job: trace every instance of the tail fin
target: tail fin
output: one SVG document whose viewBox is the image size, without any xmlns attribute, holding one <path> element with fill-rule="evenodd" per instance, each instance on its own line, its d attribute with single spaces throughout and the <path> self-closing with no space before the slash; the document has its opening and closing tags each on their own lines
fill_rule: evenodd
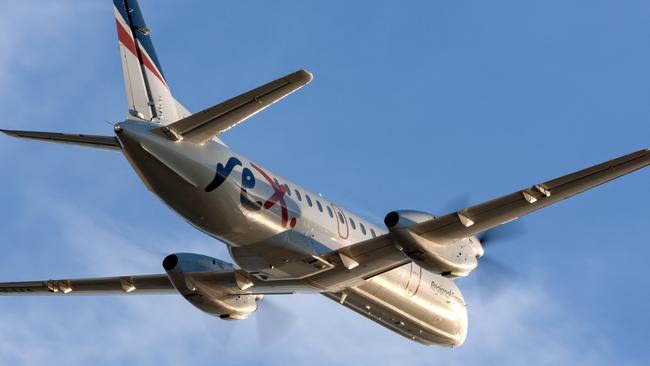
<svg viewBox="0 0 650 366">
<path fill-rule="evenodd" d="M 133 116 L 167 125 L 184 117 L 187 112 L 173 97 L 168 86 L 154 48 L 149 29 L 146 25 L 137 0 L 113 0 L 120 52 L 122 63 L 126 90 L 129 106 L 129 113 Z"/>
</svg>

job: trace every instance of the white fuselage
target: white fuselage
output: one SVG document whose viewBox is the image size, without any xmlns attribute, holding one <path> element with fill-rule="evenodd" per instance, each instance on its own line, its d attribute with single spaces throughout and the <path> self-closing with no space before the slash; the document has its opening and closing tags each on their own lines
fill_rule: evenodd
<svg viewBox="0 0 650 366">
<path fill-rule="evenodd" d="M 235 262 L 244 269 L 263 280 L 303 278 L 311 268 L 292 264 L 307 259 L 384 234 L 388 231 L 373 224 L 314 193 L 254 163 L 217 142 L 212 142 L 202 146 L 171 141 L 161 134 L 153 132 L 159 125 L 138 121 L 126 121 L 119 126 L 117 135 L 124 149 L 124 153 L 148 188 L 172 209 L 193 225 L 209 235 L 226 243 Z M 412 339 L 429 344 L 434 343 L 454 346 L 463 343 L 467 330 L 467 311 L 462 295 L 452 280 L 423 270 L 412 262 L 367 280 L 351 288 L 316 288 L 315 290 Z"/>
</svg>

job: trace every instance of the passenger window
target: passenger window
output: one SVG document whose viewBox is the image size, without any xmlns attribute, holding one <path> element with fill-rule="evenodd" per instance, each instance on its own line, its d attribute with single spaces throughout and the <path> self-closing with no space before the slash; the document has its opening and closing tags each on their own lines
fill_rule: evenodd
<svg viewBox="0 0 650 366">
<path fill-rule="evenodd" d="M 291 191 L 288 185 L 286 184 L 284 184 L 284 188 L 285 188 L 287 194 L 290 196 L 292 195 L 291 192 Z"/>
<path fill-rule="evenodd" d="M 355 221 L 351 218 L 349 219 L 350 223 L 350 224 L 353 230 L 356 230 L 356 226 Z"/>
<path fill-rule="evenodd" d="M 374 230 L 374 229 L 371 228 L 370 231 L 373 238 L 376 238 L 376 234 Z"/>
<path fill-rule="evenodd" d="M 359 224 L 361 231 L 364 236 L 367 234 L 365 226 L 364 227 L 363 223 L 360 222 Z"/>
<path fill-rule="evenodd" d="M 312 201 L 309 195 L 305 195 L 308 205 L 311 207 L 313 206 Z"/>
<path fill-rule="evenodd" d="M 332 210 L 329 206 L 327 206 L 327 210 L 330 217 L 333 218 L 334 216 Z"/>
<path fill-rule="evenodd" d="M 344 224 L 345 222 L 343 215 L 339 212 L 337 213 L 338 215 L 338 217 L 341 224 Z"/>
<path fill-rule="evenodd" d="M 295 188 L 295 193 L 298 200 L 298 201 L 302 201 L 302 198 L 300 192 L 296 189 Z"/>
<path fill-rule="evenodd" d="M 273 180 L 277 189 L 280 189 L 280 185 L 277 179 L 275 178 L 273 178 Z"/>
<path fill-rule="evenodd" d="M 323 208 L 320 202 L 321 201 L 316 200 L 317 206 L 319 210 L 322 214 L 323 211 Z"/>
</svg>

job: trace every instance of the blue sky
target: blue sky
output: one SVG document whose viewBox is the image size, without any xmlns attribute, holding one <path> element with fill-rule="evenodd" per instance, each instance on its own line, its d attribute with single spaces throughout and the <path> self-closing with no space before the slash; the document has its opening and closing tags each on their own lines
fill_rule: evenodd
<svg viewBox="0 0 650 366">
<path fill-rule="evenodd" d="M 231 2 L 140 1 L 174 95 L 194 112 L 302 67 L 316 75 L 311 85 L 222 136 L 234 150 L 378 223 L 388 211 L 401 208 L 439 212 L 458 196 L 467 195 L 474 204 L 650 145 L 649 3 L 642 1 L 522 1 L 322 2 L 261 1 Z M 470 333 L 465 346 L 455 350 L 415 345 L 320 296 L 281 297 L 247 321 L 230 324 L 204 315 L 178 297 L 1 298 L 0 359 L 3 364 L 157 364 L 330 364 L 348 360 L 360 365 L 410 364 L 599 365 L 641 365 L 649 359 L 646 260 L 650 254 L 647 189 L 650 171 L 641 171 L 524 218 L 526 235 L 490 248 L 490 253 L 517 272 L 501 291 L 480 302 L 476 278 L 459 281 L 470 307 Z M 4 281 L 162 272 L 160 261 L 168 252 L 191 251 L 228 259 L 223 245 L 195 231 L 172 213 L 145 189 L 120 154 L 1 138 L 0 148 L 3 167 L 0 219 L 4 247 L 0 278 Z M 117 121 L 127 114 L 110 1 L 29 1 L 6 3 L 0 16 L 0 105 L 3 127 L 108 134 L 112 128 L 102 120 Z"/>
</svg>

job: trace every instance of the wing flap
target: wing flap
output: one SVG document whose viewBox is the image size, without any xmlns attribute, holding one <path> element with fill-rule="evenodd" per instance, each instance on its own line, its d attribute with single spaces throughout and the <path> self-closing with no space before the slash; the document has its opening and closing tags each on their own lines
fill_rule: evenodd
<svg viewBox="0 0 650 366">
<path fill-rule="evenodd" d="M 219 134 L 231 128 L 309 83 L 312 79 L 312 75 L 308 71 L 300 70 L 221 103 L 166 126 L 161 129 L 171 138 L 199 144 L 206 143 Z"/>
<path fill-rule="evenodd" d="M 351 245 L 322 255 L 323 258 L 333 265 L 332 269 L 306 278 L 305 281 L 321 291 L 336 291 L 342 288 L 355 286 L 363 281 L 391 270 L 411 261 L 403 252 L 396 247 L 390 235 L 382 235 L 375 238 Z"/>
<path fill-rule="evenodd" d="M 461 239 L 471 236 L 516 219 L 527 214 L 637 170 L 650 165 L 650 150 L 646 149 L 570 174 L 528 188 L 466 209 L 415 225 L 410 228 L 411 231 L 427 239 L 440 244 L 449 244 Z"/>
<path fill-rule="evenodd" d="M 100 149 L 117 150 L 121 150 L 121 147 L 115 137 L 111 136 L 86 135 L 82 134 L 70 134 L 49 132 L 33 131 L 9 130 L 0 130 L 0 131 L 10 136 L 18 138 L 24 138 L 38 140 L 46 142 L 70 144 Z"/>
</svg>

